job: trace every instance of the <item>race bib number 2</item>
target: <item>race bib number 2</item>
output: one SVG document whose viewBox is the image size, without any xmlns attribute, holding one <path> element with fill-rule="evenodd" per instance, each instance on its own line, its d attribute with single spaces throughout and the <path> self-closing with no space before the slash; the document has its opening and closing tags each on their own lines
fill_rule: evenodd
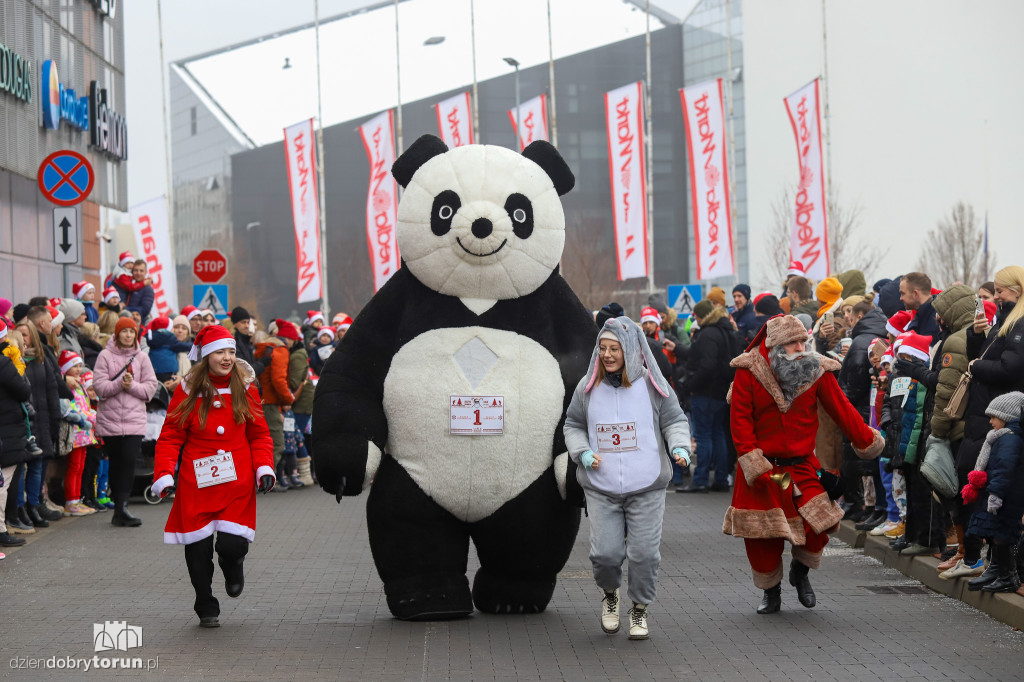
<svg viewBox="0 0 1024 682">
<path fill-rule="evenodd" d="M 597 424 L 596 429 L 599 452 L 612 453 L 638 450 L 636 423 L 631 421 L 626 423 Z"/>
<path fill-rule="evenodd" d="M 237 480 L 237 476 L 232 454 L 228 452 L 211 456 L 193 461 L 198 489 L 222 484 Z"/>
<path fill-rule="evenodd" d="M 450 400 L 450 435 L 503 435 L 504 421 L 504 396 L 467 396 L 451 395 Z"/>
</svg>

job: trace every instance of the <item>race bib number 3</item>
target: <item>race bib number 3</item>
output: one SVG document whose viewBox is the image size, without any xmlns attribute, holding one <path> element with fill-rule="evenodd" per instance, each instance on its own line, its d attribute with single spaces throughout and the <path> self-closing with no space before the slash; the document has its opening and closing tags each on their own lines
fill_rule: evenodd
<svg viewBox="0 0 1024 682">
<path fill-rule="evenodd" d="M 596 429 L 599 452 L 614 453 L 638 450 L 636 422 L 625 422 L 627 423 L 597 424 Z"/>
<path fill-rule="evenodd" d="M 215 455 L 193 461 L 198 489 L 217 485 L 237 480 L 236 472 L 232 454 L 229 452 L 222 454 Z"/>
<path fill-rule="evenodd" d="M 504 419 L 504 396 L 467 396 L 451 395 L 450 400 L 450 435 L 503 435 Z"/>
</svg>

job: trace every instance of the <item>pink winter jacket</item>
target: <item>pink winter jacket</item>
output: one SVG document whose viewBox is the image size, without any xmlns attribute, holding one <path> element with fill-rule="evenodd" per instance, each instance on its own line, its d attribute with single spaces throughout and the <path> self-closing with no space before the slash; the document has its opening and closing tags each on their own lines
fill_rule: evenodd
<svg viewBox="0 0 1024 682">
<path fill-rule="evenodd" d="M 111 337 L 103 351 L 98 355 L 93 372 L 93 387 L 99 400 L 97 412 L 96 433 L 101 436 L 146 435 L 146 404 L 154 395 L 158 387 L 158 382 L 148 355 L 137 347 L 128 349 L 116 347 L 115 337 Z M 127 392 L 122 387 L 123 374 L 113 379 L 134 355 L 132 366 L 135 378 Z"/>
</svg>

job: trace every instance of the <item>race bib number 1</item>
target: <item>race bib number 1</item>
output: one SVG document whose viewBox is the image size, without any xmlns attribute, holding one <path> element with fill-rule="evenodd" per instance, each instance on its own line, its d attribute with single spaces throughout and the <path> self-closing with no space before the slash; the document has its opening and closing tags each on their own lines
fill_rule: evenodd
<svg viewBox="0 0 1024 682">
<path fill-rule="evenodd" d="M 636 422 L 627 423 L 601 424 L 596 424 L 596 430 L 599 452 L 614 453 L 638 450 Z"/>
<path fill-rule="evenodd" d="M 504 396 L 467 396 L 451 395 L 450 400 L 450 435 L 503 435 L 504 417 Z"/>
<path fill-rule="evenodd" d="M 193 461 L 198 489 L 217 485 L 237 480 L 237 477 L 232 455 L 229 451 L 225 453 L 211 456 Z"/>
</svg>

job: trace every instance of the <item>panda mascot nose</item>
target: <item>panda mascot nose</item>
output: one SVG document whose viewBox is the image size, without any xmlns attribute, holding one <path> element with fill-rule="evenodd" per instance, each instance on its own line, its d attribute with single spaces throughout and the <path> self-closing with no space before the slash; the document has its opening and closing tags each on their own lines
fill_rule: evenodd
<svg viewBox="0 0 1024 682">
<path fill-rule="evenodd" d="M 479 239 L 483 239 L 489 236 L 493 230 L 493 224 L 489 219 L 483 218 L 478 218 L 471 224 L 471 231 L 474 236 Z"/>
</svg>

